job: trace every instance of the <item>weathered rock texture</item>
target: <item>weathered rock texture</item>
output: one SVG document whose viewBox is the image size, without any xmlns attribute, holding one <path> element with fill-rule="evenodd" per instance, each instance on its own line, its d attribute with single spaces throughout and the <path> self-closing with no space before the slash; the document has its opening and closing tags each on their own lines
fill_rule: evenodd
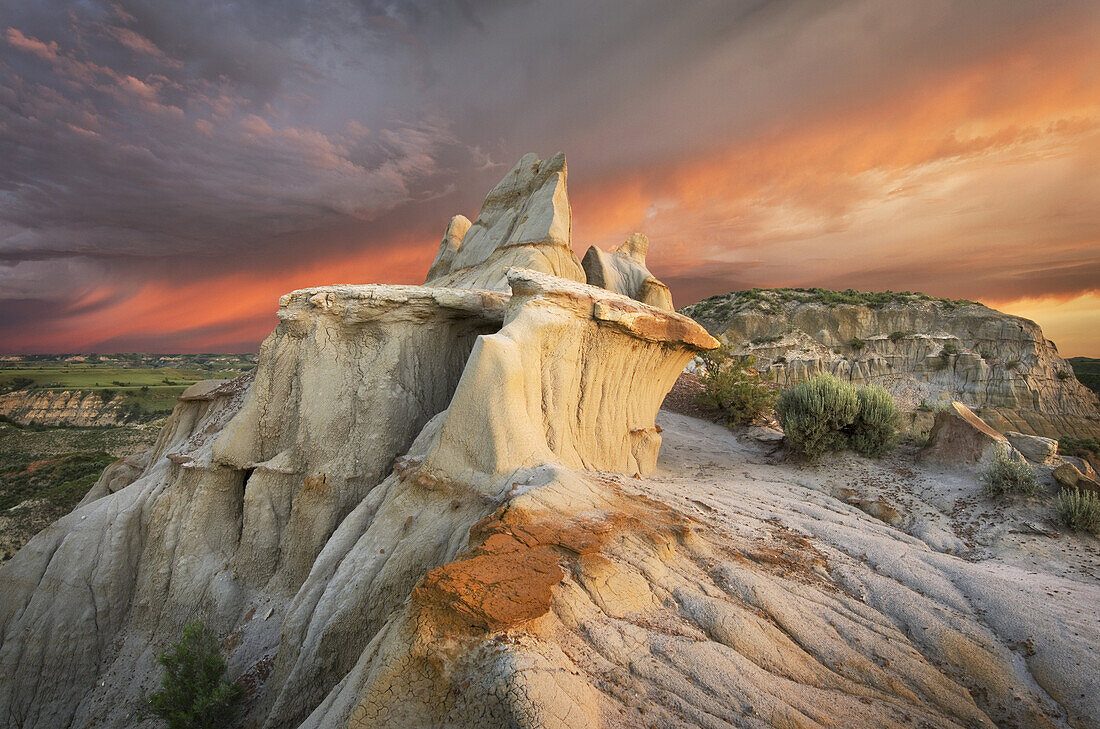
<svg viewBox="0 0 1100 729">
<path fill-rule="evenodd" d="M 203 619 L 222 637 L 232 675 L 251 687 L 244 726 L 254 729 L 396 727 L 859 727 L 1098 726 L 1096 627 L 1054 599 L 1032 607 L 1013 580 L 942 553 L 838 501 L 796 503 L 790 482 L 746 498 L 747 509 L 730 516 L 717 494 L 740 498 L 735 487 L 697 491 L 710 466 L 701 456 L 671 465 L 682 479 L 660 490 L 658 406 L 688 360 L 718 343 L 690 319 L 610 291 L 539 271 L 511 267 L 502 273 L 511 293 L 443 287 L 337 286 L 296 291 L 280 301 L 280 324 L 262 347 L 255 376 L 187 391 L 139 477 L 117 491 L 111 486 L 33 539 L 0 573 L 0 718 L 25 729 L 137 726 L 142 693 L 157 685 L 156 655 L 190 620 Z M 544 219 L 567 202 L 549 194 L 539 206 L 523 195 L 513 200 L 530 218 Z M 490 257 L 459 268 L 471 282 L 493 280 L 503 259 Z M 1027 635 L 1043 639 L 1027 664 L 1007 646 Z M 850 556 L 858 550 L 882 556 L 875 570 Z"/>
<path fill-rule="evenodd" d="M 125 415 L 119 407 L 120 397 L 105 403 L 99 392 L 75 390 L 19 390 L 0 395 L 0 415 L 24 425 L 76 426 L 81 427 L 119 425 Z"/>
<path fill-rule="evenodd" d="M 589 284 L 611 290 L 655 307 L 673 311 L 672 295 L 668 287 L 653 276 L 645 265 L 649 244 L 648 238 L 644 234 L 636 233 L 620 246 L 609 253 L 603 251 L 592 245 L 585 254 L 582 264 Z"/>
<path fill-rule="evenodd" d="M 785 386 L 826 371 L 857 383 L 876 383 L 889 389 L 902 407 L 910 410 L 958 400 L 979 413 L 994 429 L 1054 437 L 1063 435 L 1100 436 L 1100 408 L 1096 395 L 1077 381 L 1070 366 L 1034 322 L 1002 313 L 979 304 L 936 299 L 919 295 L 891 294 L 865 295 L 790 289 L 744 291 L 711 298 L 682 310 L 733 346 L 738 354 L 754 354 L 764 377 Z M 844 303 L 843 298 L 866 298 L 868 303 Z"/>
<path fill-rule="evenodd" d="M 571 241 L 572 215 L 567 194 L 567 171 L 565 155 L 559 152 L 548 160 L 540 160 L 535 154 L 528 154 L 487 194 L 478 218 L 464 233 L 460 233 L 463 218 L 453 219 L 424 285 L 508 291 L 505 271 L 510 267 L 524 268 L 584 282 L 584 272 L 573 250 Z"/>
</svg>

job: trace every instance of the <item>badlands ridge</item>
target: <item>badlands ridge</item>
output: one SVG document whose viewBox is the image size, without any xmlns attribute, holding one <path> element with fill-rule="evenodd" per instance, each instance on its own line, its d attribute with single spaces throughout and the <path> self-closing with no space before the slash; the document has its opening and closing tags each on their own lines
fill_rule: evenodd
<svg viewBox="0 0 1100 729">
<path fill-rule="evenodd" d="M 259 729 L 371 727 L 1099 727 L 1100 704 L 1097 542 L 1093 537 L 1043 536 L 1017 527 L 1043 519 L 1042 503 L 994 507 L 981 499 L 973 470 L 900 452 L 880 463 L 845 455 L 813 468 L 777 458 L 770 433 L 741 432 L 658 409 L 687 363 L 718 343 L 699 324 L 673 311 L 668 289 L 645 268 L 646 238 L 635 235 L 616 251 L 573 254 L 564 155 L 544 160 L 529 154 L 488 194 L 478 220 L 452 219 L 424 286 L 349 285 L 309 288 L 281 297 L 278 327 L 263 343 L 254 377 L 195 385 L 185 393 L 146 462 L 110 468 L 80 507 L 36 536 L 0 572 L 0 723 L 25 729 L 138 726 L 139 699 L 159 681 L 155 656 L 193 620 L 205 620 L 221 637 L 232 675 L 249 689 L 244 726 Z"/>
</svg>

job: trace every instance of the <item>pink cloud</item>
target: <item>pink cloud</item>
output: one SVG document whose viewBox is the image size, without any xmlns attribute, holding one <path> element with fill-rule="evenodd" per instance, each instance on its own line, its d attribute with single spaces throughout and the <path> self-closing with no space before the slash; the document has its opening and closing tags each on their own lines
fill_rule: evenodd
<svg viewBox="0 0 1100 729">
<path fill-rule="evenodd" d="M 18 49 L 31 53 L 51 62 L 56 62 L 59 58 L 59 45 L 52 41 L 48 43 L 26 36 L 18 29 L 9 27 L 6 31 L 5 37 L 9 44 Z"/>
</svg>

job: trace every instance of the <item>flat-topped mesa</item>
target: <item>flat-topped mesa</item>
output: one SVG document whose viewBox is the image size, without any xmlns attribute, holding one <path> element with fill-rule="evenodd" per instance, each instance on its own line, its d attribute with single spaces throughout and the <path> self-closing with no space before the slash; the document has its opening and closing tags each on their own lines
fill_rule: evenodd
<svg viewBox="0 0 1100 729">
<path fill-rule="evenodd" d="M 513 293 L 501 331 L 478 338 L 440 431 L 438 444 L 425 463 L 428 473 L 445 474 L 483 485 L 519 468 L 545 463 L 642 475 L 654 470 L 661 438 L 653 418 L 683 367 L 698 351 L 715 348 L 718 342 L 687 317 L 650 307 L 613 292 L 529 270 L 510 268 L 507 274 Z"/>
<path fill-rule="evenodd" d="M 571 246 L 571 212 L 567 192 L 567 170 L 565 156 L 559 152 L 548 160 L 541 160 L 533 153 L 525 154 L 517 164 L 487 195 L 477 220 L 463 232 L 461 215 L 452 219 L 437 256 L 430 269 L 425 286 L 509 291 L 505 271 L 510 267 L 521 267 L 581 282 L 585 281 L 584 272 Z"/>
<path fill-rule="evenodd" d="M 646 257 L 650 241 L 644 234 L 635 233 L 616 249 L 608 253 L 595 246 L 590 246 L 583 259 L 582 264 L 589 284 L 607 289 L 658 308 L 670 311 L 674 310 L 671 293 L 668 287 L 653 276 L 646 266 Z"/>
</svg>

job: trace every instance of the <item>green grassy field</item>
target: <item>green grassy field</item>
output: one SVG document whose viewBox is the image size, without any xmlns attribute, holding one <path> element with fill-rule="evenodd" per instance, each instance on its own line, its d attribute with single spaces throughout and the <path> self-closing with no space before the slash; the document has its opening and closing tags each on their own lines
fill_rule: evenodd
<svg viewBox="0 0 1100 729">
<path fill-rule="evenodd" d="M 39 355 L 0 360 L 0 393 L 21 390 L 74 390 L 96 392 L 108 401 L 117 396 L 122 398 L 119 406 L 136 420 L 146 419 L 170 412 L 180 394 L 191 385 L 204 379 L 231 379 L 252 368 L 254 355 L 95 355 L 95 361 L 70 361 L 63 355 Z"/>
</svg>

